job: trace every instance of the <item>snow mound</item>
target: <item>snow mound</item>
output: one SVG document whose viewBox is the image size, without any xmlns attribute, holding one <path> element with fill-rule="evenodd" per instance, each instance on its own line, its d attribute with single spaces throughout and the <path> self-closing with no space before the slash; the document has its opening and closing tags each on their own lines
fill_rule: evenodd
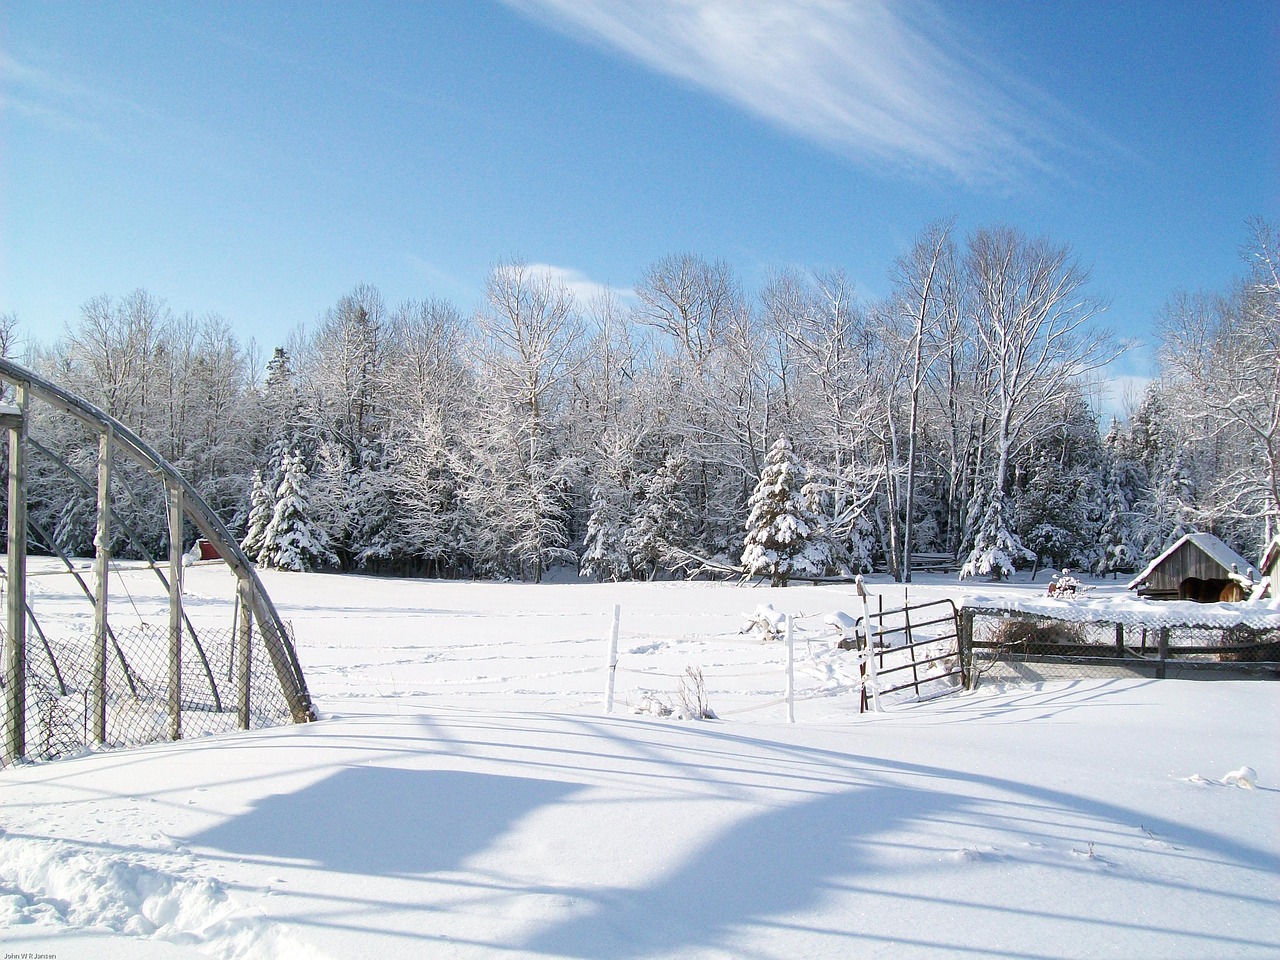
<svg viewBox="0 0 1280 960">
<path fill-rule="evenodd" d="M 1225 785 L 1235 785 L 1244 788 L 1252 789 L 1256 787 L 1257 772 L 1251 767 L 1246 765 L 1228 773 L 1223 777 L 1221 782 Z"/>
<path fill-rule="evenodd" d="M 152 866 L 135 857 L 105 853 L 63 842 L 13 837 L 0 832 L 0 927 L 28 924 L 89 929 L 131 937 L 155 939 L 191 947 L 222 960 L 272 960 L 297 957 L 319 960 L 319 955 L 287 935 L 279 925 L 237 904 L 218 881 L 205 877 L 183 876 Z"/>
<path fill-rule="evenodd" d="M 771 603 L 758 604 L 753 613 L 745 615 L 744 623 L 740 632 L 747 633 L 757 629 L 762 631 L 766 639 L 771 639 L 775 638 L 785 631 L 787 615 L 773 607 Z"/>
</svg>

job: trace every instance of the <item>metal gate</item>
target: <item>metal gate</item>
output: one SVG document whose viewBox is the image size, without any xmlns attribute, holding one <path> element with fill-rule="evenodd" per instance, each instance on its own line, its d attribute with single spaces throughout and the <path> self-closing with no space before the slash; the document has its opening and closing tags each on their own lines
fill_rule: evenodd
<svg viewBox="0 0 1280 960">
<path fill-rule="evenodd" d="M 963 689 L 965 681 L 963 659 L 960 655 L 960 617 L 955 602 L 945 599 L 888 609 L 868 610 L 869 633 L 872 638 L 880 696 L 913 689 L 917 699 L 943 695 Z M 868 693 L 864 684 L 861 709 L 867 709 Z"/>
</svg>

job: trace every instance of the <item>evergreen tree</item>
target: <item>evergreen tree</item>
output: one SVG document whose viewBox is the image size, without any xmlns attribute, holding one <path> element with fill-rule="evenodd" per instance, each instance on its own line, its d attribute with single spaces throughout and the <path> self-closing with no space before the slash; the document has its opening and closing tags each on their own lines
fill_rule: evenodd
<svg viewBox="0 0 1280 960">
<path fill-rule="evenodd" d="M 1140 547 L 1139 515 L 1135 509 L 1147 488 L 1145 473 L 1140 466 L 1129 454 L 1130 445 L 1120 431 L 1118 423 L 1114 420 L 1104 440 L 1106 467 L 1102 497 L 1101 522 L 1099 533 L 1099 556 L 1095 569 L 1099 574 L 1135 571 L 1139 565 L 1142 555 Z"/>
<path fill-rule="evenodd" d="M 600 480 L 593 486 L 590 516 L 588 522 L 580 571 L 580 576 L 593 577 L 598 581 L 624 579 L 630 575 L 630 561 L 624 544 L 623 489 L 607 480 Z"/>
<path fill-rule="evenodd" d="M 748 504 L 750 511 L 746 524 L 746 536 L 741 562 L 749 574 L 770 576 L 772 586 L 786 586 L 789 577 L 804 565 L 797 562 L 814 534 L 815 518 L 805 506 L 799 493 L 801 469 L 794 455 L 791 442 L 782 434 L 769 451 L 758 482 Z"/>
<path fill-rule="evenodd" d="M 264 532 L 264 542 L 259 555 L 259 562 L 266 567 L 295 571 L 309 571 L 320 565 L 335 563 L 336 558 L 329 547 L 327 537 L 322 528 L 311 520 L 307 489 L 308 478 L 305 465 L 300 455 L 293 451 L 284 459 L 284 476 L 276 493 L 276 502 L 271 520 Z"/>
<path fill-rule="evenodd" d="M 1015 562 L 1019 560 L 1034 561 L 1035 555 L 1023 545 L 1017 535 L 1010 530 L 1007 498 L 997 491 L 991 498 L 978 525 L 970 553 L 959 574 L 961 579 L 977 575 L 989 576 L 994 582 L 1013 575 Z"/>
<path fill-rule="evenodd" d="M 268 486 L 264 481 L 261 470 L 254 470 L 250 509 L 245 537 L 240 545 L 248 558 L 257 562 L 265 544 L 265 534 L 274 512 L 274 503 Z"/>
<path fill-rule="evenodd" d="M 353 543 L 359 549 L 354 561 L 362 569 L 379 569 L 397 564 L 411 552 L 411 542 L 396 502 L 395 489 L 397 477 L 392 463 L 381 443 L 364 447 L 361 451 L 359 469 L 350 474 L 348 501 L 357 520 L 353 525 Z"/>
<path fill-rule="evenodd" d="M 1061 470 L 1054 461 L 1040 459 L 1032 467 L 1034 472 L 1030 481 L 1016 498 L 1014 513 L 1017 533 L 1022 543 L 1034 556 L 1037 563 L 1046 562 L 1060 568 L 1069 564 L 1079 565 L 1086 538 L 1086 507 L 1078 496 L 1084 486 L 1082 478 Z"/>
<path fill-rule="evenodd" d="M 648 579 L 653 579 L 679 561 L 677 551 L 691 544 L 694 534 L 694 511 L 686 489 L 686 462 L 679 456 L 669 457 L 656 471 L 641 482 L 638 509 L 625 530 L 623 542 L 634 570 L 644 572 Z"/>
<path fill-rule="evenodd" d="M 849 567 L 855 573 L 872 573 L 875 568 L 874 561 L 876 545 L 876 533 L 874 525 L 865 513 L 859 513 L 850 532 L 849 539 Z"/>
<path fill-rule="evenodd" d="M 813 469 L 806 470 L 806 481 L 800 492 L 801 502 L 809 516 L 813 518 L 812 534 L 805 548 L 797 558 L 796 572 L 820 576 L 832 574 L 839 570 L 845 560 L 845 554 L 831 534 L 832 497 L 829 488 L 815 477 Z"/>
</svg>

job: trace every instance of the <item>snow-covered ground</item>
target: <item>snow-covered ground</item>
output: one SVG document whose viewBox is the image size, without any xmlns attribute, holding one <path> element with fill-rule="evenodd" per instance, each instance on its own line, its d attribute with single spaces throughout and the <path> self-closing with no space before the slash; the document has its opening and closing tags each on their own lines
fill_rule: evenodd
<svg viewBox="0 0 1280 960">
<path fill-rule="evenodd" d="M 848 587 L 749 588 L 711 584 L 479 584 L 266 573 L 267 587 L 298 635 L 300 654 L 322 721 L 0 770 L 0 947 L 7 956 L 260 958 L 577 957 L 587 958 L 1270 957 L 1280 953 L 1280 817 L 1280 685 L 1269 682 L 1098 680 L 986 689 L 859 716 L 851 655 L 833 649 L 827 615 L 859 611 Z M 739 629 L 762 602 L 797 616 L 795 724 L 785 722 L 784 644 Z M 660 718 L 690 668 L 701 671 L 715 722 Z M 214 564 L 188 570 L 187 595 L 230 620 L 230 579 Z M 603 713 L 609 629 L 614 603 L 622 607 L 615 713 Z M 912 600 L 961 596 L 955 580 L 935 576 L 911 587 Z M 39 601 L 72 609 L 77 599 L 50 574 L 33 587 Z M 152 616 L 141 573 L 128 589 L 137 616 Z M 898 605 L 904 589 L 873 577 L 870 591 Z M 1044 580 L 1000 589 L 1027 599 L 1043 594 Z M 1256 787 L 1226 776 L 1247 765 L 1256 771 Z M 1110 581 L 1088 595 L 1096 602 L 1123 591 Z"/>
</svg>

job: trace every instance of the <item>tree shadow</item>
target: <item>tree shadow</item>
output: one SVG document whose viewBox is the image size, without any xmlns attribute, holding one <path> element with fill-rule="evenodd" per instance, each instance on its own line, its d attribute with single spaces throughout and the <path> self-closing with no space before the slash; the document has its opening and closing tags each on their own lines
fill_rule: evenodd
<svg viewBox="0 0 1280 960">
<path fill-rule="evenodd" d="M 867 870 L 865 840 L 892 825 L 899 818 L 884 819 L 887 809 L 910 809 L 912 817 L 939 815 L 947 804 L 943 796 L 877 786 L 875 801 L 865 804 L 871 792 L 864 789 L 817 796 L 803 803 L 766 811 L 737 822 L 649 887 L 596 889 L 579 893 L 592 906 L 588 912 L 536 933 L 520 947 L 530 952 L 555 956 L 619 960 L 709 948 L 731 949 L 733 931 L 811 909 L 837 879 Z M 855 941 L 858 935 L 852 930 L 839 935 Z M 902 796 L 887 797 L 885 790 Z"/>
<path fill-rule="evenodd" d="M 561 803 L 582 787 L 553 780 L 510 777 L 467 772 L 361 766 L 346 768 L 300 791 L 265 797 L 248 812 L 190 838 L 190 843 L 242 856 L 300 861 L 330 870 L 367 875 L 408 876 L 457 869 L 471 856 L 488 848 L 520 820 L 541 807 Z"/>
</svg>

